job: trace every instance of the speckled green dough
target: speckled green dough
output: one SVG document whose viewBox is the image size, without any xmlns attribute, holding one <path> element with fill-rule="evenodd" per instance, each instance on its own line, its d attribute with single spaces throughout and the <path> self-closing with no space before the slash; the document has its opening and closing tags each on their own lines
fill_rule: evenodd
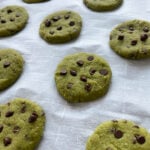
<svg viewBox="0 0 150 150">
<path fill-rule="evenodd" d="M 122 4 L 123 0 L 84 0 L 84 2 L 86 6 L 94 11 L 109 11 L 113 10 L 117 8 Z"/>
<path fill-rule="evenodd" d="M 0 120 L 0 150 L 35 150 L 35 149 L 40 141 L 43 133 L 45 122 L 45 116 L 43 111 L 41 107 L 35 103 L 26 99 L 18 98 L 14 100 L 9 102 L 9 103 L 4 105 L 0 105 L 0 113 L 1 111 Z"/>
<path fill-rule="evenodd" d="M 149 150 L 150 148 L 150 135 L 147 130 L 141 127 L 130 121 L 123 120 L 120 120 L 116 121 L 108 121 L 103 123 L 98 126 L 92 136 L 90 136 L 87 142 L 86 149 L 87 150 Z"/>
<path fill-rule="evenodd" d="M 60 11 L 52 14 L 46 17 L 42 23 L 41 22 L 40 29 L 40 36 L 45 40 L 50 43 L 64 43 L 72 40 L 78 37 L 80 33 L 82 25 L 82 21 L 80 16 L 76 13 L 72 11 L 71 11 L 63 10 L 65 11 Z"/>
<path fill-rule="evenodd" d="M 132 20 L 130 21 L 129 21 L 122 23 L 112 30 L 111 34 L 110 35 L 110 46 L 116 53 L 125 58 L 132 59 L 137 59 L 146 58 L 150 57 L 150 22 L 139 20 Z"/>
<path fill-rule="evenodd" d="M 40 2 L 49 1 L 47 0 L 23 0 L 24 2 L 29 3 L 36 3 Z"/>
<path fill-rule="evenodd" d="M 18 79 L 21 74 L 23 70 L 24 61 L 21 55 L 16 51 L 12 49 L 4 49 L 0 50 L 0 91 L 5 89 L 11 85 Z"/>
<path fill-rule="evenodd" d="M 55 79 L 57 88 L 60 94 L 65 99 L 70 102 L 82 102 L 91 101 L 96 99 L 104 95 L 107 91 L 108 90 L 111 78 L 111 70 L 108 64 L 104 59 L 99 56 L 93 54 L 85 53 L 77 53 L 65 57 L 60 63 L 57 68 L 55 74 Z M 88 59 L 93 57 L 93 60 L 88 60 Z"/>
<path fill-rule="evenodd" d="M 27 22 L 28 18 L 28 14 L 26 10 L 22 7 L 18 6 L 8 6 L 0 10 L 0 37 L 3 37 L 12 35 L 22 30 L 25 26 Z"/>
</svg>

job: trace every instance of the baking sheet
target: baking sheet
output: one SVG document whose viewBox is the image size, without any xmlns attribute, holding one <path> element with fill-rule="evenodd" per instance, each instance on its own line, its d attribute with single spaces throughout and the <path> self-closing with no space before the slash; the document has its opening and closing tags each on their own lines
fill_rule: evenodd
<svg viewBox="0 0 150 150">
<path fill-rule="evenodd" d="M 149 110 L 150 102 L 150 59 L 137 61 L 126 60 L 118 56 L 110 49 L 108 44 L 110 31 L 118 24 L 124 21 L 132 19 L 139 19 L 150 20 L 150 1 L 148 0 L 139 1 L 135 0 L 124 0 L 122 7 L 112 12 L 99 13 L 93 12 L 85 7 L 82 0 L 51 0 L 45 3 L 27 4 L 19 0 L 0 0 L 0 6 L 1 8 L 8 5 L 19 5 L 26 8 L 30 16 L 28 23 L 25 29 L 16 35 L 8 38 L 0 38 L 0 48 L 13 48 L 19 50 L 25 59 L 25 66 L 23 74 L 17 82 L 11 87 L 3 92 L 0 93 L 0 104 L 16 97 L 21 97 L 33 100 L 42 106 L 46 113 L 46 126 L 43 139 L 40 144 L 38 150 L 50 149 L 51 150 L 85 150 L 85 144 L 88 137 L 93 131 L 98 124 L 106 120 L 115 119 L 127 119 L 132 120 L 150 130 L 150 108 Z M 108 61 L 112 69 L 113 74 L 112 81 L 109 91 L 105 97 L 101 98 L 96 101 L 92 102 L 77 104 L 68 104 L 57 92 L 54 80 L 54 72 L 59 62 L 65 57 L 65 56 L 77 52 L 88 52 L 100 55 Z M 40 24 L 44 17 L 53 12 L 66 9 L 72 10 L 79 12 L 83 20 L 83 28 L 80 37 L 75 41 L 66 44 L 56 45 L 48 44 L 40 38 L 38 32 Z"/>
</svg>

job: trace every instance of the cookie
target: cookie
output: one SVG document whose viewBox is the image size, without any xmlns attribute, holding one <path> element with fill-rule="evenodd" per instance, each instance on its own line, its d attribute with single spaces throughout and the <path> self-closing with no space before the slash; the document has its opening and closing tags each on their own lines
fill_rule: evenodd
<svg viewBox="0 0 150 150">
<path fill-rule="evenodd" d="M 124 22 L 119 25 L 115 28 L 113 29 L 110 35 L 110 47 L 119 55 L 125 58 L 130 59 L 139 59 L 146 58 L 150 57 L 150 22 L 145 21 L 141 20 L 133 20 L 125 22 Z"/>
<path fill-rule="evenodd" d="M 64 43 L 72 40 L 78 37 L 80 33 L 82 25 L 82 20 L 80 16 L 76 12 L 64 10 L 65 11 L 59 11 L 50 15 L 46 17 L 42 23 L 41 23 L 39 32 L 41 37 L 45 40 L 50 43 Z"/>
<path fill-rule="evenodd" d="M 113 10 L 117 8 L 122 5 L 123 0 L 84 0 L 84 4 L 89 8 L 94 11 L 109 11 Z"/>
<path fill-rule="evenodd" d="M 87 53 L 78 53 L 67 56 L 63 59 L 58 66 L 55 73 L 55 80 L 58 91 L 63 98 L 70 102 L 82 102 L 91 101 L 103 96 L 107 91 L 108 90 L 111 78 L 111 70 L 108 64 L 104 59 L 99 56 L 93 54 Z"/>
<path fill-rule="evenodd" d="M 29 3 L 36 3 L 40 2 L 49 1 L 47 0 L 23 0 L 24 2 Z"/>
<path fill-rule="evenodd" d="M 1 91 L 7 88 L 13 84 L 20 76 L 23 70 L 24 62 L 24 61 L 22 57 L 16 50 L 10 49 L 3 49 L 1 50 L 0 51 L 0 91 Z"/>
<path fill-rule="evenodd" d="M 28 14 L 26 10 L 22 7 L 18 6 L 8 6 L 0 10 L 0 37 L 3 37 L 13 35 L 20 31 L 24 28 L 27 23 L 28 18 Z"/>
<path fill-rule="evenodd" d="M 146 129 L 142 127 L 138 126 L 138 125 L 131 121 L 123 120 L 115 120 L 111 121 L 108 121 L 101 124 L 97 127 L 95 131 L 89 138 L 87 142 L 86 149 L 87 150 L 149 150 L 150 146 L 150 135 Z"/>
<path fill-rule="evenodd" d="M 18 98 L 14 100 L 13 100 L 8 103 L 4 105 L 0 105 L 0 149 L 3 150 L 35 150 L 35 149 L 38 145 L 41 139 L 43 133 L 45 122 L 45 116 L 43 111 L 41 107 L 35 103 L 25 99 Z"/>
</svg>

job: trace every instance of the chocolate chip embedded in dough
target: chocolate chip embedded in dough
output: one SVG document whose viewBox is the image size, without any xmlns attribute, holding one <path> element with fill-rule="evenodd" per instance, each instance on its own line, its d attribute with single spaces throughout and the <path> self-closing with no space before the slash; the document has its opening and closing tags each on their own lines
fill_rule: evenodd
<svg viewBox="0 0 150 150">
<path fill-rule="evenodd" d="M 11 138 L 7 137 L 6 136 L 3 140 L 4 146 L 6 146 L 10 145 L 12 141 Z"/>
<path fill-rule="evenodd" d="M 38 114 L 35 112 L 33 112 L 30 116 L 28 120 L 29 123 L 32 123 L 36 121 L 38 117 Z"/>
<path fill-rule="evenodd" d="M 19 126 L 15 126 L 13 129 L 13 133 L 16 133 L 14 134 L 19 133 L 20 129 L 20 127 Z"/>
<path fill-rule="evenodd" d="M 93 56 L 88 56 L 87 60 L 91 61 L 95 59 L 94 58 Z"/>
<path fill-rule="evenodd" d="M 115 138 L 119 139 L 123 137 L 123 132 L 120 130 L 116 130 L 114 133 Z"/>
<path fill-rule="evenodd" d="M 83 75 L 80 77 L 80 79 L 81 81 L 86 82 L 87 82 L 87 77 Z"/>
<path fill-rule="evenodd" d="M 10 62 L 4 62 L 3 67 L 6 68 L 10 66 Z"/>
<path fill-rule="evenodd" d="M 7 113 L 6 111 L 5 117 L 9 117 L 13 116 L 14 112 L 12 111 L 8 111 Z"/>
<path fill-rule="evenodd" d="M 141 128 L 137 125 L 132 126 L 135 128 L 139 128 L 137 129 Z"/>
<path fill-rule="evenodd" d="M 54 31 L 52 31 L 48 32 L 52 35 L 54 34 Z"/>
<path fill-rule="evenodd" d="M 70 74 L 73 76 L 77 76 L 77 72 L 74 70 L 70 70 Z"/>
<path fill-rule="evenodd" d="M 60 72 L 60 75 L 66 75 L 67 74 L 67 70 L 66 69 L 62 69 Z"/>
<path fill-rule="evenodd" d="M 140 37 L 141 41 L 146 41 L 148 39 L 148 35 L 146 34 L 141 35 L 141 39 Z"/>
<path fill-rule="evenodd" d="M 14 18 L 10 18 L 11 23 L 12 22 L 16 20 Z"/>
<path fill-rule="evenodd" d="M 70 18 L 70 15 L 68 14 L 63 17 L 66 19 L 66 20 Z"/>
<path fill-rule="evenodd" d="M 143 31 L 145 32 L 149 32 L 149 28 L 148 27 L 144 27 Z"/>
<path fill-rule="evenodd" d="M 85 83 L 85 90 L 88 92 L 90 92 L 92 88 L 91 84 L 87 83 L 86 85 Z"/>
<path fill-rule="evenodd" d="M 131 43 L 132 47 L 133 46 L 137 45 L 137 40 L 132 40 Z"/>
<path fill-rule="evenodd" d="M 144 136 L 136 136 L 136 139 L 139 144 L 144 144 L 145 142 L 146 141 Z"/>
<path fill-rule="evenodd" d="M 14 12 L 10 9 L 8 9 L 7 12 L 8 14 Z"/>
<path fill-rule="evenodd" d="M 46 20 L 45 22 L 45 26 L 48 27 L 52 26 L 51 25 L 51 21 L 50 20 Z"/>
<path fill-rule="evenodd" d="M 23 105 L 20 111 L 21 113 L 25 113 L 26 111 L 26 105 Z"/>
<path fill-rule="evenodd" d="M 1 20 L 1 23 L 6 23 L 6 20 Z"/>
<path fill-rule="evenodd" d="M 4 127 L 2 126 L 4 125 L 0 125 L 0 134 L 2 132 Z"/>
<path fill-rule="evenodd" d="M 51 19 L 55 22 L 59 20 L 60 19 L 62 18 L 60 16 L 56 16 Z"/>
<path fill-rule="evenodd" d="M 108 70 L 105 69 L 101 69 L 99 72 L 100 74 L 106 76 L 108 74 Z"/>
<path fill-rule="evenodd" d="M 131 25 L 130 27 L 129 25 L 129 30 L 134 31 L 134 27 Z"/>
<path fill-rule="evenodd" d="M 84 62 L 83 60 L 79 60 L 76 62 L 78 66 L 83 66 Z"/>
<path fill-rule="evenodd" d="M 90 75 L 94 75 L 96 71 L 96 69 L 92 69 L 92 67 L 89 71 Z"/>
<path fill-rule="evenodd" d="M 20 14 L 16 14 L 16 17 L 20 17 Z"/>
<path fill-rule="evenodd" d="M 68 83 L 67 85 L 67 89 L 71 89 L 73 85 L 73 83 Z"/>
<path fill-rule="evenodd" d="M 57 29 L 58 30 L 62 30 L 62 26 L 58 26 Z"/>
<path fill-rule="evenodd" d="M 122 41 L 123 39 L 124 41 L 124 36 L 123 35 L 119 35 L 118 38 L 118 40 Z"/>
<path fill-rule="evenodd" d="M 73 22 L 72 20 L 69 24 L 70 26 L 74 26 L 75 24 L 74 20 Z"/>
</svg>

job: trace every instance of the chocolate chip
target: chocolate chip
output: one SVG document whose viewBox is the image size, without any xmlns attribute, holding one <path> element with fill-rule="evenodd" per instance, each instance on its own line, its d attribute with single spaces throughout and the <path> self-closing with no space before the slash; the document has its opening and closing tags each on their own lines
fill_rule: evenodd
<svg viewBox="0 0 150 150">
<path fill-rule="evenodd" d="M 45 26 L 48 27 L 52 26 L 51 25 L 51 21 L 50 20 L 46 20 L 45 22 Z"/>
<path fill-rule="evenodd" d="M 20 111 L 21 113 L 25 113 L 26 111 L 26 106 L 25 105 L 23 106 L 22 107 Z"/>
<path fill-rule="evenodd" d="M 77 76 L 77 72 L 74 70 L 70 70 L 70 74 L 73 76 Z"/>
<path fill-rule="evenodd" d="M 52 35 L 54 34 L 54 31 L 52 31 L 48 32 Z"/>
<path fill-rule="evenodd" d="M 83 75 L 80 77 L 80 79 L 81 81 L 86 82 L 87 82 L 87 77 Z"/>
<path fill-rule="evenodd" d="M 146 34 L 141 35 L 141 39 L 140 37 L 141 41 L 146 41 L 148 39 L 148 35 Z"/>
<path fill-rule="evenodd" d="M 6 68 L 10 66 L 10 62 L 4 62 L 3 67 Z"/>
<path fill-rule="evenodd" d="M 119 139 L 123 137 L 123 132 L 120 130 L 116 130 L 114 133 L 115 138 Z"/>
<path fill-rule="evenodd" d="M 68 83 L 67 85 L 67 89 L 71 89 L 73 85 L 73 83 Z"/>
<path fill-rule="evenodd" d="M 57 29 L 58 30 L 62 30 L 62 26 L 58 26 Z"/>
<path fill-rule="evenodd" d="M 75 24 L 74 20 L 73 22 L 72 20 L 69 24 L 70 26 L 74 26 Z"/>
<path fill-rule="evenodd" d="M 6 146 L 10 145 L 12 140 L 10 139 L 12 138 L 6 137 L 3 139 L 4 146 Z"/>
<path fill-rule="evenodd" d="M 79 60 L 76 62 L 78 65 L 79 66 L 83 66 L 84 62 L 85 61 Z"/>
<path fill-rule="evenodd" d="M 0 134 L 3 130 L 3 125 L 0 125 Z"/>
<path fill-rule="evenodd" d="M 133 40 L 132 42 L 131 40 L 131 45 L 134 46 L 137 44 L 137 40 Z"/>
<path fill-rule="evenodd" d="M 144 136 L 136 136 L 136 139 L 139 144 L 144 144 L 145 142 L 146 141 Z"/>
<path fill-rule="evenodd" d="M 6 111 L 5 117 L 9 117 L 13 116 L 14 112 L 12 111 L 8 111 L 7 113 Z"/>
<path fill-rule="evenodd" d="M 1 20 L 1 23 L 6 23 L 6 20 Z"/>
<path fill-rule="evenodd" d="M 129 30 L 133 31 L 134 29 L 134 27 L 133 26 L 129 26 Z"/>
<path fill-rule="evenodd" d="M 118 40 L 124 40 L 124 36 L 123 35 L 119 35 L 118 38 Z"/>
<path fill-rule="evenodd" d="M 20 127 L 19 126 L 15 126 L 13 129 L 13 133 L 18 133 L 20 131 Z"/>
<path fill-rule="evenodd" d="M 95 59 L 94 58 L 93 56 L 88 56 L 87 60 L 91 61 Z"/>
<path fill-rule="evenodd" d="M 55 22 L 59 20 L 60 18 L 61 20 L 60 16 L 56 16 L 51 19 Z"/>
<path fill-rule="evenodd" d="M 108 74 L 108 70 L 105 69 L 101 69 L 99 72 L 100 74 L 106 76 Z"/>
<path fill-rule="evenodd" d="M 12 11 L 13 10 L 9 9 L 8 8 L 7 13 L 12 13 Z"/>
<path fill-rule="evenodd" d="M 64 17 L 66 20 L 70 18 L 70 15 L 66 14 L 68 15 L 65 15 Z"/>
<path fill-rule="evenodd" d="M 16 14 L 16 17 L 20 17 L 20 14 Z"/>
<path fill-rule="evenodd" d="M 118 123 L 118 120 L 112 120 L 113 123 Z"/>
<path fill-rule="evenodd" d="M 38 117 L 38 114 L 35 112 L 33 112 L 29 118 L 28 121 L 30 123 L 32 123 L 36 121 Z"/>
<path fill-rule="evenodd" d="M 137 125 L 132 126 L 135 128 L 141 128 Z"/>
<path fill-rule="evenodd" d="M 11 22 L 15 21 L 15 19 L 11 18 L 10 20 Z"/>
<path fill-rule="evenodd" d="M 148 27 L 144 27 L 143 31 L 145 32 L 149 32 L 149 31 Z"/>
<path fill-rule="evenodd" d="M 90 75 L 94 75 L 96 71 L 96 69 L 92 69 L 92 67 L 89 71 Z"/>
<path fill-rule="evenodd" d="M 67 70 L 66 69 L 62 69 L 60 72 L 60 75 L 66 75 L 67 74 Z"/>
<path fill-rule="evenodd" d="M 87 83 L 85 86 L 85 90 L 88 92 L 90 92 L 92 88 L 91 84 Z"/>
</svg>

